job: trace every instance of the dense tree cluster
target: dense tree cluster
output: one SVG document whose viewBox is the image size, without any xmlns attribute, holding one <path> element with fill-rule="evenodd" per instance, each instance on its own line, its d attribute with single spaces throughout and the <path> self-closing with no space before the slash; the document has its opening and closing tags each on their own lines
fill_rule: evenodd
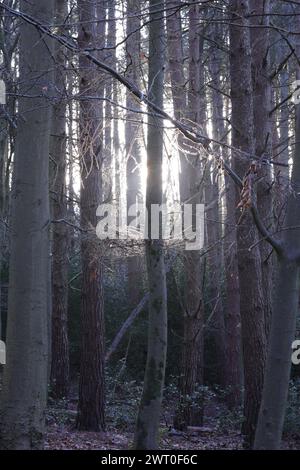
<svg viewBox="0 0 300 470">
<path fill-rule="evenodd" d="M 297 318 L 299 307 L 300 231 L 300 53 L 299 32 L 300 4 L 287 0 L 190 0 L 67 0 L 3 0 L 0 5 L 0 267 L 1 273 L 0 338 L 6 346 L 6 363 L 0 366 L 0 449 L 43 449 L 45 431 L 45 411 L 50 401 L 68 400 L 75 393 L 77 430 L 103 432 L 107 426 L 107 410 L 116 395 L 108 393 L 110 382 L 142 384 L 132 445 L 137 449 L 158 449 L 164 392 L 169 385 L 176 388 L 171 427 L 182 433 L 190 427 L 201 428 L 207 419 L 207 398 L 213 389 L 229 414 L 241 409 L 242 415 L 239 425 L 245 449 L 280 449 L 291 381 L 299 382 L 299 368 L 292 366 L 292 345 L 297 336 Z M 115 218 L 122 222 L 115 237 L 97 237 L 99 218 L 109 230 L 109 208 L 113 206 Z M 155 237 L 153 207 L 167 208 L 159 221 L 173 220 L 173 231 L 168 238 L 161 229 Z M 175 224 L 184 235 L 202 228 L 202 246 L 175 236 Z M 138 236 L 144 224 L 148 229 L 148 237 Z M 147 209 L 144 222 L 141 216 L 141 206 Z M 200 205 L 204 214 L 199 224 Z M 130 237 L 123 228 L 130 227 Z"/>
</svg>

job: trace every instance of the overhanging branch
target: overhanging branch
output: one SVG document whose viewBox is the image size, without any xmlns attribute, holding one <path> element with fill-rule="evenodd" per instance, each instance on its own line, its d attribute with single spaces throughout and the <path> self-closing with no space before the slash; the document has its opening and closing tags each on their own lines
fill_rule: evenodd
<svg viewBox="0 0 300 470">
<path fill-rule="evenodd" d="M 13 15 L 22 19 L 37 29 L 44 34 L 56 40 L 71 52 L 84 55 L 89 61 L 101 69 L 105 71 L 122 84 L 137 98 L 163 119 L 170 121 L 186 138 L 195 143 L 201 144 L 204 148 L 208 149 L 211 143 L 219 145 L 233 150 L 242 154 L 246 153 L 223 142 L 208 138 L 174 118 L 169 114 L 154 104 L 147 95 L 142 92 L 136 85 L 107 64 L 93 56 L 88 50 L 81 50 L 75 41 L 69 41 L 71 39 L 57 34 L 34 18 L 20 11 L 14 10 L 1 2 L 0 7 L 4 9 Z M 273 247 L 277 253 L 282 253 L 282 244 L 272 236 L 264 225 L 259 215 L 256 207 L 252 206 L 251 209 L 254 221 L 260 233 Z M 244 185 L 239 177 L 230 167 L 227 163 L 223 161 L 223 166 L 225 170 L 233 180 L 240 188 Z M 265 161 L 264 163 L 282 166 L 289 166 L 279 162 Z M 258 157 L 246 154 L 249 158 L 258 160 Z"/>
</svg>

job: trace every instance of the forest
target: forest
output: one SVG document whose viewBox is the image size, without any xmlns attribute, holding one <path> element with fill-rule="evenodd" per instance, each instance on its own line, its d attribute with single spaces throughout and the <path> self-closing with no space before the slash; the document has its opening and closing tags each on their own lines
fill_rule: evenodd
<svg viewBox="0 0 300 470">
<path fill-rule="evenodd" d="M 178 465 L 192 462 L 176 460 L 176 453 L 191 455 L 206 450 L 300 450 L 300 0 L 0 0 L 0 450 L 62 451 L 68 450 L 123 451 L 169 451 Z M 118 463 L 132 465 L 123 456 Z"/>
</svg>

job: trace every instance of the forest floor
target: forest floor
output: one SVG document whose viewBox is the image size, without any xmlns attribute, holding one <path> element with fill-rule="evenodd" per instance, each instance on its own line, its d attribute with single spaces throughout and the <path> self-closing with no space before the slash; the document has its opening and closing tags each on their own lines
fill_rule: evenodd
<svg viewBox="0 0 300 470">
<path fill-rule="evenodd" d="M 107 429 L 105 433 L 88 432 L 76 431 L 75 424 L 77 404 L 76 398 L 68 401 L 50 404 L 47 415 L 47 432 L 45 449 L 52 450 L 126 450 L 131 448 L 133 440 L 135 412 L 128 416 L 128 401 L 108 406 L 107 411 Z M 166 450 L 242 450 L 242 434 L 230 423 L 230 416 L 226 416 L 222 404 L 214 402 L 207 407 L 203 426 L 183 432 L 177 432 L 168 424 L 172 422 L 171 410 L 165 405 L 163 412 L 164 422 L 161 423 L 160 438 L 160 448 Z M 300 435 L 285 436 L 282 446 L 283 449 L 300 450 Z"/>
<path fill-rule="evenodd" d="M 110 394 L 111 400 L 106 407 L 106 432 L 102 433 L 77 431 L 75 426 L 77 411 L 77 397 L 75 392 L 77 385 L 73 385 L 73 392 L 68 400 L 50 400 L 46 415 L 47 430 L 44 450 L 127 450 L 132 447 L 137 409 L 139 401 L 139 392 L 137 388 L 127 387 L 121 388 L 118 392 Z M 191 428 L 186 432 L 180 432 L 172 429 L 174 410 L 170 404 L 176 403 L 176 399 L 166 393 L 160 430 L 160 449 L 165 450 L 242 450 L 242 436 L 240 430 L 239 412 L 230 413 L 223 403 L 213 393 L 205 407 L 204 422 L 203 426 Z M 297 432 L 285 434 L 282 445 L 282 449 L 293 450 L 300 450 L 299 419 L 295 418 Z"/>
</svg>

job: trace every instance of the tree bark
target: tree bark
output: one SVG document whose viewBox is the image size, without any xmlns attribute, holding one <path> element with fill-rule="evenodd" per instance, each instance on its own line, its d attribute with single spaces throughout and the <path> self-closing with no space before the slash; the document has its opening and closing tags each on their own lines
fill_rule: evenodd
<svg viewBox="0 0 300 470">
<path fill-rule="evenodd" d="M 113 157 L 113 137 L 114 115 L 113 109 L 115 107 L 110 100 L 117 102 L 113 89 L 114 81 L 112 77 L 107 77 L 105 83 L 105 97 L 106 99 L 104 107 L 105 120 L 104 133 L 104 154 L 102 168 L 102 184 L 103 200 L 107 201 L 111 201 L 113 196 L 112 192 L 113 188 L 113 170 L 114 166 Z M 106 40 L 107 56 L 106 60 L 112 68 L 117 68 L 116 59 L 116 17 L 115 13 L 116 5 L 114 0 L 109 2 L 107 17 L 107 29 Z"/>
<path fill-rule="evenodd" d="M 300 175 L 300 106 L 299 103 L 296 107 L 296 129 L 295 138 L 296 142 L 290 191 L 288 199 L 287 211 L 282 239 L 283 245 L 283 252 L 278 259 L 278 272 L 276 286 L 274 290 L 272 323 L 269 343 L 262 400 L 255 439 L 255 449 L 263 449 L 274 450 L 280 448 L 290 379 L 292 343 L 295 338 L 296 324 L 299 296 L 300 233 L 299 228 L 288 230 L 288 227 L 300 227 L 300 198 L 298 190 Z M 300 79 L 300 74 L 298 70 L 298 79 Z"/>
<path fill-rule="evenodd" d="M 158 432 L 165 373 L 167 342 L 167 298 L 165 270 L 163 248 L 163 243 L 161 239 L 156 240 L 151 238 L 146 241 L 146 254 L 149 289 L 149 315 L 148 338 L 148 349 L 143 391 L 142 397 L 139 409 L 135 434 L 134 448 L 152 450 L 158 448 Z M 163 40 L 164 22 L 163 15 L 160 11 L 164 3 L 156 0 L 150 0 L 149 53 L 149 72 L 148 79 L 149 93 L 157 106 L 163 107 L 164 53 L 165 46 Z M 151 204 L 162 204 L 162 174 L 163 140 L 162 121 L 150 114 L 148 124 L 147 153 L 147 165 L 148 169 L 146 199 L 146 205 L 149 217 L 148 222 L 149 237 L 151 234 Z"/>
<path fill-rule="evenodd" d="M 47 357 L 48 351 L 47 336 L 47 294 L 49 255 L 49 164 L 50 106 L 46 97 L 52 78 L 49 72 L 51 68 L 51 43 L 45 36 L 42 41 L 39 32 L 26 22 L 22 22 L 20 29 L 20 80 L 19 117 L 14 166 L 11 226 L 11 249 L 8 309 L 7 342 L 7 362 L 4 372 L 4 383 L 1 397 L 0 442 L 0 449 L 37 449 L 43 447 L 44 417 L 47 395 Z M 48 0 L 30 3 L 26 1 L 20 1 L 20 9 L 45 24 L 49 24 L 53 17 L 53 2 Z M 34 97 L 30 100 L 22 97 L 29 90 Z"/>
<path fill-rule="evenodd" d="M 127 190 L 127 224 L 129 225 L 132 219 L 128 214 L 128 210 L 133 204 L 142 203 L 141 172 L 141 154 L 142 124 L 138 114 L 131 111 L 133 109 L 141 109 L 140 104 L 136 102 L 131 93 L 127 90 L 126 95 L 126 103 L 127 111 L 126 115 L 125 132 L 126 166 Z M 141 6 L 139 1 L 135 0 L 127 0 L 127 27 L 126 32 L 127 36 L 126 45 L 126 58 L 127 62 L 126 73 L 126 77 L 140 87 L 141 79 L 141 45 L 140 47 L 141 39 L 140 29 L 141 21 Z M 140 285 L 140 261 L 138 256 L 129 256 L 127 261 L 128 275 L 128 296 L 129 304 L 132 308 L 137 305 L 140 294 L 139 283 Z"/>
<path fill-rule="evenodd" d="M 226 201 L 226 217 L 224 233 L 224 255 L 226 295 L 225 320 L 226 340 L 226 386 L 227 392 L 226 402 L 230 409 L 234 409 L 242 404 L 243 372 L 242 342 L 241 333 L 240 296 L 237 244 L 237 236 L 235 212 L 236 210 L 235 185 L 229 176 L 225 173 Z"/>
<path fill-rule="evenodd" d="M 215 344 L 216 356 L 216 373 L 215 371 L 216 382 L 225 390 L 226 384 L 227 371 L 224 365 L 224 359 L 226 356 L 226 342 L 225 329 L 224 306 L 222 294 L 222 289 L 224 266 L 224 259 L 221 238 L 220 196 L 219 187 L 221 174 L 218 167 L 215 162 L 211 162 L 205 187 L 205 202 L 207 206 L 206 213 L 207 237 L 207 242 L 209 249 L 208 255 L 209 279 L 210 310 L 215 312 L 210 323 L 213 325 L 213 336 Z M 222 87 L 219 77 L 219 68 L 223 62 L 218 51 L 211 51 L 209 67 L 211 78 L 213 82 L 213 89 L 211 90 L 212 112 L 212 134 L 214 139 L 221 141 L 224 137 L 223 106 L 222 97 L 218 89 Z M 218 30 L 215 31 L 216 39 L 218 38 Z M 220 150 L 216 148 L 216 153 Z"/>
<path fill-rule="evenodd" d="M 5 14 L 1 10 L 0 15 L 1 26 L 0 49 L 2 53 L 1 76 L 1 81 L 4 85 L 5 101 L 5 105 L 1 105 L 0 132 L 0 217 L 1 221 L 0 230 L 0 273 L 5 268 L 8 263 L 9 250 L 8 229 L 7 231 L 10 205 L 9 203 L 10 193 L 11 161 L 12 149 L 15 143 L 15 132 L 13 120 L 7 118 L 15 116 L 16 110 L 16 99 L 14 95 L 14 76 L 12 68 L 12 58 L 17 46 L 17 39 L 18 31 L 17 31 L 11 14 Z M 1 331 L 3 324 L 5 315 L 2 315 L 1 306 L 0 304 L 0 338 L 5 339 L 5 331 Z M 3 3 L 9 3 L 7 0 Z M 0 374 L 2 367 L 0 366 Z"/>
<path fill-rule="evenodd" d="M 198 425 L 202 423 L 203 415 L 202 400 L 193 399 L 191 403 L 188 397 L 192 397 L 203 382 L 203 315 L 202 280 L 203 272 L 200 260 L 199 250 L 184 253 L 184 269 L 185 273 L 184 288 L 184 332 L 183 347 L 181 363 L 181 373 L 179 381 L 180 399 L 174 418 L 174 426 L 179 429 L 183 429 L 190 425 Z M 175 10 L 179 2 L 172 0 L 167 3 L 169 7 L 174 7 L 175 11 L 167 16 L 168 48 L 170 75 L 175 119 L 182 119 L 185 115 L 195 126 L 200 124 L 205 126 L 205 115 L 204 102 L 200 96 L 200 89 L 203 84 L 203 73 L 201 61 L 203 47 L 203 43 L 200 39 L 198 20 L 199 20 L 199 6 L 191 5 L 189 12 L 189 52 L 190 56 L 188 86 L 188 94 L 185 90 L 185 80 L 183 68 L 184 58 L 182 40 L 182 32 L 180 12 Z M 184 140 L 178 135 L 179 154 L 181 167 L 180 180 L 180 193 L 181 203 L 190 202 L 195 212 L 195 205 L 201 201 L 198 184 L 201 178 L 198 150 L 188 156 L 184 151 Z M 189 113 L 185 112 L 188 104 Z"/>
<path fill-rule="evenodd" d="M 224 177 L 225 181 L 225 195 L 226 215 L 224 227 L 224 235 L 223 250 L 226 299 L 224 303 L 224 316 L 225 338 L 223 340 L 221 335 L 221 344 L 225 340 L 225 354 L 222 347 L 220 349 L 220 358 L 223 354 L 223 362 L 225 356 L 225 366 L 220 363 L 223 368 L 223 378 L 226 391 L 226 402 L 230 409 L 234 409 L 242 404 L 242 354 L 239 282 L 237 251 L 237 236 L 235 214 L 236 209 L 235 196 L 235 187 L 233 182 L 225 171 Z M 220 70 L 227 65 L 224 61 L 219 50 L 215 50 L 211 55 L 210 69 L 212 81 L 212 104 L 213 108 L 212 113 L 214 136 L 218 141 L 226 141 L 226 129 L 224 121 L 224 113 L 225 103 L 221 93 L 222 85 L 220 74 Z M 220 149 L 219 146 L 216 150 L 225 161 L 228 161 L 228 151 L 225 147 Z M 223 33 L 221 28 L 215 27 L 218 40 L 221 44 Z M 213 222 L 219 220 L 218 215 L 211 214 Z M 220 233 L 216 237 L 216 243 L 220 237 Z M 220 277 L 218 279 L 219 285 L 221 282 Z M 216 192 L 215 199 L 219 196 Z"/>
<path fill-rule="evenodd" d="M 271 105 L 271 88 L 269 51 L 270 47 L 270 0 L 262 2 L 259 0 L 250 0 L 250 9 L 252 14 L 250 35 L 252 52 L 253 107 L 254 123 L 255 153 L 260 159 L 272 160 L 272 124 L 270 115 Z M 273 262 L 272 249 L 266 241 L 261 241 L 260 246 L 263 296 L 266 334 L 268 338 L 271 323 L 272 309 L 272 295 L 273 279 L 272 274 L 274 269 Z M 270 165 L 263 165 L 258 171 L 258 175 L 261 179 L 257 186 L 257 206 L 267 228 L 271 233 L 273 226 L 273 202 L 271 168 Z"/>
<path fill-rule="evenodd" d="M 266 338 L 260 250 L 256 243 L 258 239 L 256 229 L 253 224 L 251 215 L 245 207 L 242 213 L 237 214 L 238 227 L 237 232 L 238 264 L 240 288 L 240 309 L 242 329 L 242 338 L 244 365 L 244 411 L 245 419 L 242 429 L 245 439 L 245 447 L 252 447 L 261 398 L 266 351 Z M 254 135 L 251 65 L 250 35 L 246 17 L 249 12 L 248 1 L 240 0 L 230 0 L 230 7 L 231 22 L 230 27 L 230 64 L 232 115 L 232 146 L 251 155 L 255 154 Z M 234 151 L 233 158 L 234 171 L 243 179 L 251 164 L 244 155 Z M 237 190 L 236 202 L 240 202 L 240 194 Z M 250 246 L 254 247 L 249 251 Z"/>
<path fill-rule="evenodd" d="M 96 210 L 101 201 L 101 171 L 103 140 L 102 129 L 103 113 L 102 102 L 96 103 L 91 100 L 81 100 L 80 105 L 80 115 L 79 134 L 81 165 L 81 175 L 82 181 L 80 198 L 81 220 L 81 227 L 88 231 L 81 240 L 82 274 L 81 326 L 81 348 L 79 394 L 77 425 L 78 430 L 103 431 L 105 426 L 104 417 L 104 324 L 103 297 L 103 273 L 98 241 L 92 227 L 96 226 Z M 97 2 L 87 2 L 78 0 L 79 20 L 78 42 L 80 48 L 103 45 L 96 42 L 96 36 L 103 40 L 105 23 L 105 10 L 102 1 L 96 10 Z M 80 93 L 82 97 L 86 95 L 104 96 L 103 77 L 96 72 L 94 65 L 89 62 L 85 56 L 80 56 L 79 66 L 80 70 Z M 100 19 L 99 25 L 94 22 L 95 18 Z"/>
<path fill-rule="evenodd" d="M 69 245 L 69 227 L 64 223 L 53 223 L 52 248 L 53 252 L 52 261 L 52 337 L 51 360 L 51 394 L 56 398 L 62 398 L 67 396 L 69 387 L 69 356 L 68 333 L 68 267 Z M 64 52 L 59 44 L 55 43 L 54 56 L 55 54 L 56 68 L 54 78 L 58 95 L 53 108 L 50 152 L 55 164 L 52 189 L 52 216 L 54 220 L 65 220 L 67 216 L 66 183 L 66 102 L 64 97 L 66 85 L 65 74 L 66 61 Z M 67 6 L 65 0 L 55 0 L 55 20 L 59 25 L 63 24 L 67 15 Z"/>
<path fill-rule="evenodd" d="M 273 104 L 283 103 L 273 116 L 274 126 L 276 126 L 277 144 L 276 149 L 274 153 L 278 161 L 287 165 L 289 162 L 290 155 L 289 148 L 290 140 L 289 129 L 290 125 L 289 94 L 289 85 L 290 77 L 292 72 L 290 64 L 286 64 L 279 74 L 277 83 L 279 87 L 279 90 L 277 98 L 277 103 Z M 289 166 L 280 168 L 276 172 L 276 196 L 274 200 L 277 227 L 281 229 L 283 226 L 285 215 L 290 181 Z M 285 41 L 282 45 L 281 43 L 276 51 L 276 63 L 281 64 L 290 51 Z M 285 8 L 290 5 L 285 5 L 282 9 L 282 13 L 288 14 L 289 10 L 285 11 Z M 277 126 L 276 116 L 279 122 Z"/>
</svg>

